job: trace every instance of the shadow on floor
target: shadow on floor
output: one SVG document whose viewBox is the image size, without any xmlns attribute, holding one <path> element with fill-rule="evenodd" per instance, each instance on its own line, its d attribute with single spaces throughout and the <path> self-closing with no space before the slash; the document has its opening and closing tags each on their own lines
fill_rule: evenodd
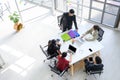
<svg viewBox="0 0 120 80">
<path fill-rule="evenodd" d="M 13 32 L 10 34 L 1 39 L 0 40 L 0 45 L 7 41 L 8 41 L 15 36 L 18 32 L 16 31 L 14 32 Z"/>
</svg>

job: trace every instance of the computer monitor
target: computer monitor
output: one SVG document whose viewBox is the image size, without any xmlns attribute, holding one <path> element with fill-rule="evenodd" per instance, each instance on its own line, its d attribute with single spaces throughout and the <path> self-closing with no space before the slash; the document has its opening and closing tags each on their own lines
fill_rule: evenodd
<svg viewBox="0 0 120 80">
<path fill-rule="evenodd" d="M 69 46 L 68 50 L 72 51 L 71 52 L 71 53 L 75 53 L 76 52 L 76 48 L 74 46 L 70 45 Z"/>
</svg>

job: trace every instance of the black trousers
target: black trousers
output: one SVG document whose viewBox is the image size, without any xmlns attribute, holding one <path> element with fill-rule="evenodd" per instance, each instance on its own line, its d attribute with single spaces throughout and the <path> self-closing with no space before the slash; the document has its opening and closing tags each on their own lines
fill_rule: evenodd
<svg viewBox="0 0 120 80">
<path fill-rule="evenodd" d="M 64 32 L 71 29 L 73 28 L 69 26 L 63 26 L 63 31 L 61 32 Z"/>
</svg>

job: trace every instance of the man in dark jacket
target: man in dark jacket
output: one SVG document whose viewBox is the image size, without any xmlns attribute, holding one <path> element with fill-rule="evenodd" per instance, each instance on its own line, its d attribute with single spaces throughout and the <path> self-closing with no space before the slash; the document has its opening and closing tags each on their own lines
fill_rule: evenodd
<svg viewBox="0 0 120 80">
<path fill-rule="evenodd" d="M 51 39 L 48 43 L 48 45 L 47 52 L 50 57 L 47 59 L 50 59 L 59 55 L 60 53 L 61 55 L 60 48 L 60 47 L 57 43 L 56 45 L 56 40 L 54 38 L 52 41 Z"/>
<path fill-rule="evenodd" d="M 95 63 L 94 61 L 90 61 L 90 57 L 89 59 L 86 59 L 84 60 L 85 64 L 85 69 L 86 73 L 92 71 L 96 71 L 103 70 L 104 65 L 102 63 L 102 59 L 98 56 L 95 57 Z"/>
<path fill-rule="evenodd" d="M 63 27 L 63 31 L 62 29 L 63 33 L 64 31 L 72 29 L 72 25 L 73 21 L 74 23 L 76 30 L 78 30 L 76 19 L 76 16 L 74 14 L 74 10 L 72 9 L 70 9 L 69 12 L 63 13 L 60 23 L 60 27 L 61 25 Z"/>
</svg>

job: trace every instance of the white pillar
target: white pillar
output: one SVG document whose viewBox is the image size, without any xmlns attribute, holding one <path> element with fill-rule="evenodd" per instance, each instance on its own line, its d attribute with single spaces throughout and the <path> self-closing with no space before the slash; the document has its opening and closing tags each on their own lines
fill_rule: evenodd
<svg viewBox="0 0 120 80">
<path fill-rule="evenodd" d="M 18 12 L 19 15 L 21 20 L 21 23 L 23 23 L 22 16 L 19 8 L 16 0 L 15 1 L 15 2 Z"/>
<path fill-rule="evenodd" d="M 54 14 L 55 16 L 55 0 L 51 0 L 52 4 L 51 11 L 53 16 Z"/>
</svg>

